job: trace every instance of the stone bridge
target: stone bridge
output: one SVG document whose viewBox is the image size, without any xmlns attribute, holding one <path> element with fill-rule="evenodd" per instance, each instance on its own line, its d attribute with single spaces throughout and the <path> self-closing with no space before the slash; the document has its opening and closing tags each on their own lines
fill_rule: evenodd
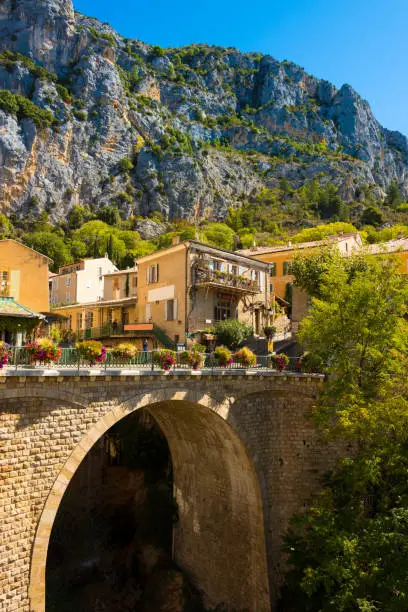
<svg viewBox="0 0 408 612">
<path fill-rule="evenodd" d="M 318 440 L 308 417 L 322 385 L 322 376 L 289 373 L 229 371 L 210 373 L 136 373 L 129 371 L 47 371 L 25 370 L 0 374 L 0 432 L 1 436 L 0 493 L 0 607 L 3 612 L 45 612 L 47 551 L 54 520 L 68 484 L 90 449 L 112 426 L 133 411 L 143 407 L 154 417 L 167 439 L 173 464 L 174 492 L 179 508 L 179 520 L 174 529 L 174 561 L 184 569 L 203 592 L 208 605 L 226 604 L 231 610 L 265 612 L 273 610 L 284 560 L 281 553 L 282 535 L 293 512 L 303 508 L 318 485 L 321 472 L 326 469 L 330 453 Z"/>
</svg>

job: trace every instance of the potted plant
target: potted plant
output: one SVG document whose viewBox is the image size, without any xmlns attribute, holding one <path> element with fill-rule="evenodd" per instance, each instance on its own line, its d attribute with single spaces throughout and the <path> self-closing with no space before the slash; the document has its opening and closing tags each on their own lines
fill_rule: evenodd
<svg viewBox="0 0 408 612">
<path fill-rule="evenodd" d="M 38 362 L 44 364 L 54 363 L 58 361 L 62 354 L 62 349 L 58 347 L 52 339 L 48 338 L 42 338 L 28 343 L 25 347 L 30 363 Z"/>
<path fill-rule="evenodd" d="M 272 362 L 277 369 L 281 372 L 286 369 L 286 368 L 290 361 L 288 356 L 283 353 L 279 353 L 281 354 L 275 354 L 271 356 Z"/>
<path fill-rule="evenodd" d="M 166 349 L 162 349 L 154 352 L 153 357 L 154 362 L 158 365 L 165 371 L 169 371 L 176 363 L 176 355 L 175 351 L 170 350 Z"/>
<path fill-rule="evenodd" d="M 0 341 L 0 369 L 9 364 L 10 358 L 11 358 L 11 354 L 10 345 L 3 341 Z"/>
<path fill-rule="evenodd" d="M 275 335 L 277 330 L 275 326 L 271 325 L 270 326 L 266 326 L 264 327 L 264 331 L 265 337 L 269 340 L 271 340 Z"/>
<path fill-rule="evenodd" d="M 249 368 L 255 366 L 257 361 L 256 356 L 248 347 L 243 347 L 235 353 L 234 357 L 235 361 L 239 363 L 245 368 Z"/>
<path fill-rule="evenodd" d="M 137 348 L 134 344 L 128 343 L 120 343 L 111 350 L 111 353 L 114 358 L 122 360 L 131 360 L 135 358 L 137 354 Z"/>
<path fill-rule="evenodd" d="M 231 352 L 227 347 L 223 346 L 217 346 L 214 352 L 214 357 L 216 361 L 218 366 L 223 367 L 225 367 L 230 364 L 233 363 L 233 360 Z"/>
<path fill-rule="evenodd" d="M 313 373 L 322 372 L 323 366 L 323 361 L 320 357 L 309 352 L 305 352 L 300 358 L 301 370 L 307 372 Z"/>
<path fill-rule="evenodd" d="M 204 353 L 205 349 L 202 345 L 195 345 L 189 350 L 183 351 L 180 355 L 180 360 L 182 364 L 190 366 L 193 370 L 197 370 L 203 366 L 205 357 L 203 353 Z"/>
<path fill-rule="evenodd" d="M 91 367 L 97 363 L 101 363 L 105 361 L 107 356 L 107 351 L 101 342 L 93 340 L 84 340 L 76 343 L 76 347 L 80 355 L 83 360 L 88 362 Z"/>
</svg>

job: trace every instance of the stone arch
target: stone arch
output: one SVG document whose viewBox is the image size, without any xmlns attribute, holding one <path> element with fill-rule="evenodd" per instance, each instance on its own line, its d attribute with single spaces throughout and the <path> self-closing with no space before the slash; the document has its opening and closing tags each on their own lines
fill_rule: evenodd
<svg viewBox="0 0 408 612">
<path fill-rule="evenodd" d="M 185 568 L 203 590 L 208 604 L 213 605 L 223 602 L 237 609 L 247 609 L 256 612 L 269 612 L 270 606 L 261 495 L 255 470 L 237 433 L 227 422 L 232 398 L 219 402 L 213 397 L 196 389 L 186 389 L 175 392 L 170 389 L 160 389 L 130 397 L 106 413 L 82 438 L 72 452 L 56 479 L 47 499 L 37 527 L 32 553 L 29 587 L 30 612 L 44 612 L 46 588 L 46 563 L 48 546 L 54 521 L 68 484 L 88 452 L 99 438 L 116 423 L 136 409 L 145 408 L 153 415 L 167 438 L 173 462 L 175 493 L 180 512 L 180 523 L 175 532 L 175 561 Z"/>
</svg>

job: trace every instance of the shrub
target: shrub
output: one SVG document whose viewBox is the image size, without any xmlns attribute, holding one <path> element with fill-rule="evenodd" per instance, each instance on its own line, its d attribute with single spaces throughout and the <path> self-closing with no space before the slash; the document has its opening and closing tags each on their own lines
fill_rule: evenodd
<svg viewBox="0 0 408 612">
<path fill-rule="evenodd" d="M 130 343 L 121 343 L 112 349 L 111 353 L 115 358 L 126 359 L 134 359 L 137 354 L 137 347 Z"/>
<path fill-rule="evenodd" d="M 71 103 L 72 101 L 72 95 L 71 95 L 66 87 L 60 84 L 57 84 L 56 87 L 59 96 L 65 103 Z"/>
<path fill-rule="evenodd" d="M 44 364 L 53 362 L 57 362 L 61 356 L 62 351 L 55 343 L 52 339 L 48 338 L 42 338 L 38 340 L 30 343 L 29 342 L 25 347 L 28 355 L 31 362 L 40 362 Z"/>
<path fill-rule="evenodd" d="M 226 347 L 224 346 L 217 346 L 214 352 L 214 357 L 220 367 L 225 367 L 233 362 L 231 351 Z"/>
<path fill-rule="evenodd" d="M 322 372 L 323 368 L 323 360 L 318 356 L 314 354 L 309 352 L 305 352 L 300 359 L 301 368 L 303 371 L 315 373 L 318 372 Z"/>
<path fill-rule="evenodd" d="M 130 159 L 127 157 L 125 157 L 121 159 L 119 163 L 119 168 L 121 171 L 122 172 L 128 172 L 134 168 L 134 166 Z"/>
<path fill-rule="evenodd" d="M 168 371 L 176 364 L 176 354 L 173 350 L 162 349 L 164 350 L 155 351 L 153 354 L 153 359 L 154 363 L 160 366 L 163 370 Z"/>
<path fill-rule="evenodd" d="M 158 46 L 154 46 L 152 49 L 152 56 L 155 57 L 162 57 L 165 55 L 164 50 L 162 47 Z"/>
<path fill-rule="evenodd" d="M 33 120 L 38 127 L 46 127 L 51 125 L 54 121 L 54 117 L 51 111 L 42 109 L 30 100 L 19 94 L 13 94 L 7 90 L 0 90 L 0 108 L 4 110 L 5 112 L 15 114 L 19 119 L 28 118 Z"/>
<path fill-rule="evenodd" d="M 277 369 L 281 372 L 286 368 L 289 363 L 289 358 L 286 354 L 282 353 L 278 354 L 272 355 L 272 362 Z"/>
<path fill-rule="evenodd" d="M 246 340 L 252 334 L 252 328 L 248 325 L 241 322 L 235 319 L 227 319 L 217 323 L 215 326 L 217 336 L 217 340 L 221 343 L 233 348 Z"/>
<path fill-rule="evenodd" d="M 236 352 L 234 356 L 235 360 L 239 363 L 246 368 L 252 367 L 256 365 L 256 356 L 248 347 L 244 347 Z"/>
<path fill-rule="evenodd" d="M 6 342 L 2 341 L 0 341 L 0 369 L 1 369 L 8 364 L 11 357 L 11 352 L 10 347 Z"/>
<path fill-rule="evenodd" d="M 107 352 L 106 348 L 102 344 L 101 342 L 92 340 L 84 340 L 76 343 L 76 347 L 79 353 L 83 360 L 89 362 L 89 365 L 93 366 L 96 363 L 101 363 L 106 360 Z"/>
</svg>

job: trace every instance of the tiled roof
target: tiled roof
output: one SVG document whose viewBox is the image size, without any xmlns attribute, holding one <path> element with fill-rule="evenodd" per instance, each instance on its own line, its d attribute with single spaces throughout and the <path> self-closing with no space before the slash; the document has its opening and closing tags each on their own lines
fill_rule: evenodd
<svg viewBox="0 0 408 612">
<path fill-rule="evenodd" d="M 372 254 L 388 253 L 392 252 L 403 251 L 408 251 L 408 238 L 400 238 L 402 239 L 397 239 L 389 241 L 384 243 L 378 244 L 372 244 L 367 247 L 368 252 Z"/>
<path fill-rule="evenodd" d="M 30 318 L 37 318 L 41 319 L 45 317 L 37 312 L 25 306 L 20 304 L 10 297 L 0 297 L 0 316 L 8 316 Z"/>
<path fill-rule="evenodd" d="M 336 242 L 340 242 L 345 239 L 357 236 L 357 233 L 349 233 L 334 236 L 330 236 L 322 240 L 299 243 L 291 243 L 275 246 L 257 246 L 236 251 L 238 253 L 242 255 L 255 257 L 256 255 L 268 253 L 275 253 L 315 247 L 332 244 Z"/>
</svg>

